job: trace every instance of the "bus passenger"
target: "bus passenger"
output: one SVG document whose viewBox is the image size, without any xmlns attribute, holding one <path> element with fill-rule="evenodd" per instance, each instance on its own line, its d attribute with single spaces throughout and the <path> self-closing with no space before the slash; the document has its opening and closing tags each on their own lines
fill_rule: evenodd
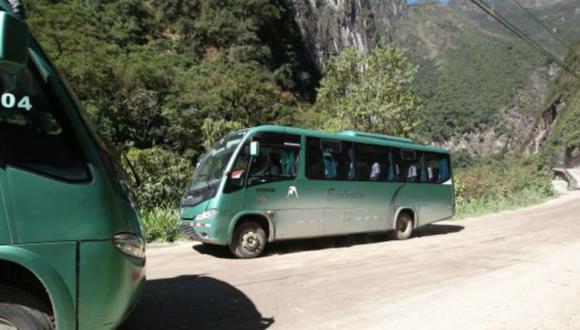
<svg viewBox="0 0 580 330">
<path fill-rule="evenodd" d="M 370 180 L 374 181 L 378 180 L 381 172 L 380 168 L 380 164 L 378 162 L 374 162 L 371 167 L 370 178 Z"/>
</svg>

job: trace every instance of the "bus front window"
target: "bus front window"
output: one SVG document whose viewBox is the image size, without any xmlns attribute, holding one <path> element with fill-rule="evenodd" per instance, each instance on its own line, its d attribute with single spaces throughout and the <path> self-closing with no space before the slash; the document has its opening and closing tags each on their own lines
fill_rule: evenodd
<svg viewBox="0 0 580 330">
<path fill-rule="evenodd" d="M 68 121 L 65 117 L 58 101 L 41 77 L 34 64 L 30 63 L 27 69 L 23 70 L 17 74 L 11 74 L 0 71 L 0 154 L 2 162 L 10 166 L 17 167 L 24 170 L 68 181 L 87 181 L 90 177 L 81 152 Z"/>
<path fill-rule="evenodd" d="M 223 138 L 211 149 L 203 156 L 194 172 L 192 182 L 190 186 L 189 191 L 184 201 L 187 205 L 183 206 L 194 206 L 215 196 L 220 183 L 224 175 L 228 162 L 247 131 L 240 131 L 230 134 Z"/>
</svg>

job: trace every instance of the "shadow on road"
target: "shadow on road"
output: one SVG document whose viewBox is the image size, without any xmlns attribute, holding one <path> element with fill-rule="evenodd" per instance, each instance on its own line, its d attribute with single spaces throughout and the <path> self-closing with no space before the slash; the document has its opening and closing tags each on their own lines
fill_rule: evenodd
<svg viewBox="0 0 580 330">
<path fill-rule="evenodd" d="M 153 280 L 147 282 L 143 295 L 136 309 L 120 328 L 125 330 L 140 329 L 260 329 L 265 329 L 275 322 L 273 318 L 263 318 L 252 302 L 244 293 L 224 282 L 210 277 L 193 275 L 189 275 L 168 279 Z"/>
<path fill-rule="evenodd" d="M 333 248 L 342 248 L 360 245 L 383 242 L 391 240 L 387 233 L 374 233 L 370 234 L 366 233 L 364 234 L 356 234 L 344 236 L 327 237 L 276 242 L 269 244 L 264 252 L 264 256 L 284 254 Z M 460 225 L 436 224 L 431 224 L 416 230 L 413 237 L 421 237 L 450 234 L 462 231 L 465 227 Z M 233 258 L 227 247 L 198 244 L 193 246 L 193 249 L 200 253 L 209 255 L 220 258 Z"/>
<path fill-rule="evenodd" d="M 218 258 L 227 259 L 232 259 L 234 258 L 227 247 L 223 246 L 207 244 L 195 244 L 197 245 L 193 245 L 193 249 L 201 254 L 207 254 Z"/>
<path fill-rule="evenodd" d="M 416 237 L 422 237 L 429 236 L 442 235 L 460 232 L 460 231 L 464 230 L 464 226 L 459 225 L 437 224 L 432 224 L 421 228 L 417 229 L 414 235 Z"/>
</svg>

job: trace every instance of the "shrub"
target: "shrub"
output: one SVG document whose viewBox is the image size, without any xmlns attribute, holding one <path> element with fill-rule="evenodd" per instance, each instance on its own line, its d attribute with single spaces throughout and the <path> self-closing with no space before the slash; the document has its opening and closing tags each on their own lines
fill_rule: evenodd
<svg viewBox="0 0 580 330">
<path fill-rule="evenodd" d="M 181 196 L 185 192 L 185 188 L 190 180 L 192 175 L 193 167 L 184 157 L 180 157 L 170 151 L 159 148 L 152 148 L 143 150 L 132 148 L 127 155 L 134 167 L 141 181 L 136 187 L 136 192 L 143 209 L 148 210 L 154 210 L 159 207 L 172 208 L 177 207 Z"/>
<path fill-rule="evenodd" d="M 549 173 L 541 169 L 535 160 L 525 159 L 521 160 L 496 160 L 464 170 L 459 170 L 456 176 L 456 198 L 457 216 L 462 217 L 500 211 L 512 208 L 527 206 L 537 203 L 553 195 L 552 187 Z"/>
<path fill-rule="evenodd" d="M 142 216 L 146 231 L 146 238 L 147 242 L 162 241 L 172 242 L 180 238 L 179 223 L 179 213 L 176 209 L 172 209 L 157 207 L 150 210 L 142 210 Z"/>
</svg>

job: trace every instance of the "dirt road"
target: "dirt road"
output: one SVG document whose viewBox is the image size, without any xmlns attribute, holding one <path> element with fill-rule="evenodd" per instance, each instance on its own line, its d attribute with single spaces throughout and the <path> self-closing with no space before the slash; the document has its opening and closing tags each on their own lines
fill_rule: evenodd
<svg viewBox="0 0 580 330">
<path fill-rule="evenodd" d="M 380 235 L 280 243 L 271 247 L 264 258 L 250 260 L 232 260 L 224 250 L 189 244 L 148 250 L 148 285 L 140 304 L 122 329 L 412 329 L 580 329 L 580 193 L 572 193 L 536 207 L 477 218 L 436 224 L 422 230 L 412 239 L 405 241 L 391 241 Z"/>
</svg>

